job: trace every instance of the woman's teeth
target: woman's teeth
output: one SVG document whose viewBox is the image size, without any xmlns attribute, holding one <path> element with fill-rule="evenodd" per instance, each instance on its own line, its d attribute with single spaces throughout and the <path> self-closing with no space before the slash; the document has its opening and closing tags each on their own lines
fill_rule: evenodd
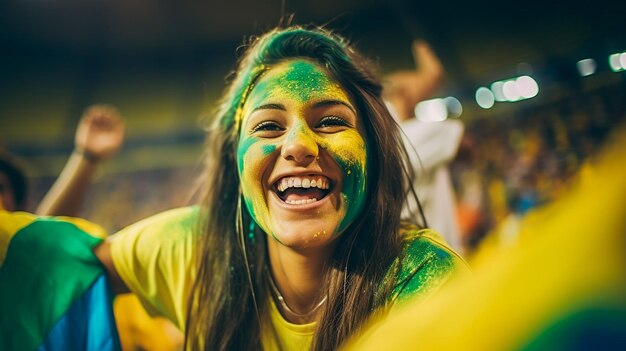
<svg viewBox="0 0 626 351">
<path fill-rule="evenodd" d="M 286 200 L 285 203 L 289 204 L 298 205 L 305 204 L 309 204 L 317 201 L 317 199 L 313 198 L 312 199 L 294 200 Z"/>
<path fill-rule="evenodd" d="M 281 192 L 283 192 L 287 189 L 292 188 L 310 188 L 329 189 L 329 181 L 326 177 L 320 176 L 304 176 L 302 177 L 287 177 L 283 178 L 279 181 L 277 185 L 277 189 Z M 309 199 L 308 201 L 313 199 Z"/>
</svg>

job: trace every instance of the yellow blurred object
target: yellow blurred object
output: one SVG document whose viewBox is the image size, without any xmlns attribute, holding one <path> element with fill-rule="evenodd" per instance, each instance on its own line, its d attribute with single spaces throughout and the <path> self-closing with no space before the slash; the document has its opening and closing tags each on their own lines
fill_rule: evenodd
<svg viewBox="0 0 626 351">
<path fill-rule="evenodd" d="M 122 348 L 123 351 L 145 350 L 166 351 L 182 350 L 184 342 L 184 335 L 175 327 L 173 323 L 166 319 L 161 317 L 150 317 L 141 304 L 138 298 L 133 294 L 124 294 L 116 297 L 114 304 L 114 311 Z"/>
<path fill-rule="evenodd" d="M 490 206 L 491 216 L 495 222 L 499 222 L 505 218 L 509 212 L 507 204 L 506 193 L 506 186 L 504 182 L 501 178 L 495 178 L 488 182 L 488 193 Z"/>
<path fill-rule="evenodd" d="M 626 129 L 622 128 L 613 137 L 598 156 L 585 164 L 570 188 L 561 198 L 549 205 L 531 212 L 519 222 L 518 243 L 505 249 L 491 244 L 473 258 L 475 277 L 454 281 L 432 299 L 417 301 L 375 323 L 358 337 L 347 344 L 347 350 L 489 350 L 548 349 L 552 350 L 615 349 L 626 345 L 626 163 L 622 154 L 626 148 Z"/>
</svg>

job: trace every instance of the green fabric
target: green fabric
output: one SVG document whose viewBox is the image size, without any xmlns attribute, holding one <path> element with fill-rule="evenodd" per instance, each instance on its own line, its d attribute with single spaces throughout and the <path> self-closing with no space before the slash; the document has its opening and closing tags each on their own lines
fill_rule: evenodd
<svg viewBox="0 0 626 351">
<path fill-rule="evenodd" d="M 105 270 L 91 249 L 102 241 L 93 237 L 79 229 L 73 224 L 49 218 L 40 218 L 17 232 L 9 244 L 6 260 L 0 270 L 0 341 L 0 348 L 11 350 L 32 350 L 39 346 L 54 325 L 66 312 L 75 300 L 81 296 Z M 10 345 L 3 344 L 9 339 L 14 342 Z M 10 339 L 5 333 L 11 333 Z"/>
</svg>

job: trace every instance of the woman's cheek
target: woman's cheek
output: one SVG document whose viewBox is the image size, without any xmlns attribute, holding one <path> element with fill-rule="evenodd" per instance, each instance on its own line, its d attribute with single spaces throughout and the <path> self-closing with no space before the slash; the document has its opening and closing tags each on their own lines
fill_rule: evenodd
<svg viewBox="0 0 626 351">
<path fill-rule="evenodd" d="M 263 174 L 267 165 L 270 161 L 270 156 L 276 148 L 276 146 L 258 139 L 249 138 L 243 141 L 242 146 L 239 150 L 238 155 L 242 191 L 247 209 L 251 216 L 258 225 L 265 230 L 267 230 L 267 225 L 266 220 L 268 217 L 268 212 L 263 184 Z"/>
<path fill-rule="evenodd" d="M 326 143 L 331 154 L 338 164 L 342 171 L 343 175 L 343 184 L 341 192 L 341 199 L 345 214 L 337 233 L 340 233 L 353 222 L 361 211 L 365 202 L 366 194 L 366 183 L 367 153 L 366 144 L 361 135 L 356 131 L 351 130 L 336 134 Z"/>
</svg>

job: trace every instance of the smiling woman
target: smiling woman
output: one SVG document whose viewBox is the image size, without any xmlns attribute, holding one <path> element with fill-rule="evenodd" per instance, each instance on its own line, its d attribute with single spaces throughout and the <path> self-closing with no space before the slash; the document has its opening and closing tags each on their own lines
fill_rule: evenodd
<svg viewBox="0 0 626 351">
<path fill-rule="evenodd" d="M 338 348 L 374 313 L 385 313 L 400 300 L 427 296 L 438 289 L 464 262 L 430 231 L 400 220 L 401 209 L 410 189 L 410 176 L 405 167 L 407 158 L 398 129 L 381 97 L 382 87 L 364 59 L 343 39 L 323 29 L 294 27 L 271 31 L 251 41 L 220 104 L 209 130 L 202 205 L 168 211 L 126 228 L 95 250 L 119 291 L 133 290 L 151 311 L 171 318 L 186 334 L 186 349 L 288 350 L 293 349 L 329 350 Z"/>
<path fill-rule="evenodd" d="M 362 209 L 365 195 L 366 146 L 364 130 L 348 97 L 341 87 L 330 78 L 323 68 L 309 61 L 299 59 L 284 62 L 267 72 L 259 81 L 244 104 L 242 125 L 238 149 L 239 173 L 242 180 L 242 191 L 248 210 L 263 231 L 273 236 L 284 247 L 304 249 L 321 246 L 331 241 L 345 229 Z"/>
</svg>

